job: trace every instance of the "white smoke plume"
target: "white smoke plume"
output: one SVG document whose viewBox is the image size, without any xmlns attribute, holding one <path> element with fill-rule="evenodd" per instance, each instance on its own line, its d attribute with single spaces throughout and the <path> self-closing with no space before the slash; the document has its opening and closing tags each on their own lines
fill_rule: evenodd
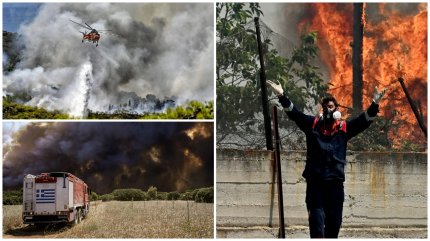
<svg viewBox="0 0 430 241">
<path fill-rule="evenodd" d="M 85 100 L 89 100 L 88 109 L 95 111 L 107 111 L 110 104 L 118 104 L 123 92 L 135 93 L 139 98 L 144 98 L 148 95 L 153 95 L 160 99 L 174 97 L 178 100 L 190 100 L 209 101 L 214 99 L 213 64 L 214 55 L 213 36 L 213 3 L 47 3 L 41 6 L 39 13 L 33 21 L 19 29 L 19 46 L 25 46 L 21 51 L 21 60 L 13 71 L 4 75 L 3 94 L 25 94 L 32 97 L 26 104 L 45 108 L 51 110 L 58 109 L 78 117 L 85 115 Z M 86 23 L 98 30 L 109 29 L 116 35 L 102 34 L 98 47 L 91 43 L 81 43 L 83 29 L 68 19 L 81 23 Z M 85 68 L 90 68 L 91 83 L 85 83 Z"/>
</svg>

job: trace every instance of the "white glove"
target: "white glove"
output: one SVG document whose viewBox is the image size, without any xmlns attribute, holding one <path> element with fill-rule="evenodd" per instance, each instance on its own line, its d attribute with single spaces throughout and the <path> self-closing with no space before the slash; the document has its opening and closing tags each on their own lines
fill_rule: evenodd
<svg viewBox="0 0 430 241">
<path fill-rule="evenodd" d="M 270 80 L 267 80 L 266 83 L 271 87 L 273 91 L 278 97 L 283 95 L 284 93 L 284 91 L 280 83 L 276 84 Z"/>
<path fill-rule="evenodd" d="M 383 97 L 387 90 L 387 88 L 384 88 L 380 93 L 377 86 L 375 86 L 375 90 L 373 96 L 373 100 L 377 105 Z"/>
</svg>

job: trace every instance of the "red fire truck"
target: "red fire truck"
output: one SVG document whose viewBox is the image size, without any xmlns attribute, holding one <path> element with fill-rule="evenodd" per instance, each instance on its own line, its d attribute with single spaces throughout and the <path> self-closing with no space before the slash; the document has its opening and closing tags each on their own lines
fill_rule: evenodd
<svg viewBox="0 0 430 241">
<path fill-rule="evenodd" d="M 63 222 L 68 223 L 78 223 L 89 213 L 89 195 L 90 191 L 86 183 L 72 174 L 64 172 L 53 172 L 49 173 L 43 173 L 36 176 L 29 174 L 24 177 L 23 186 L 23 210 L 22 217 L 25 224 L 40 224 L 59 223 Z"/>
</svg>

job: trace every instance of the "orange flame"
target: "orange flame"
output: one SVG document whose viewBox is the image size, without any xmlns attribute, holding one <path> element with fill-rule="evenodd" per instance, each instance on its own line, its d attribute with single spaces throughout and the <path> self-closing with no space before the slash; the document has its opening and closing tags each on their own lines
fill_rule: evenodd
<svg viewBox="0 0 430 241">
<path fill-rule="evenodd" d="M 208 138 L 211 134 L 211 130 L 209 126 L 204 123 L 196 123 L 193 127 L 189 129 L 184 131 L 187 136 L 192 140 L 196 139 L 195 138 L 195 137 L 200 136 L 204 138 Z"/>
<path fill-rule="evenodd" d="M 427 3 L 416 4 L 415 14 L 406 14 L 397 10 L 389 3 L 379 3 L 376 21 L 372 19 L 363 19 L 364 26 L 363 53 L 363 103 L 365 108 L 370 105 L 372 99 L 374 86 L 390 88 L 385 98 L 380 104 L 380 113 L 384 116 L 389 118 L 396 114 L 397 123 L 402 123 L 401 128 L 390 134 L 397 145 L 402 140 L 413 140 L 419 143 L 426 143 L 426 139 L 422 132 L 400 85 L 397 81 L 398 77 L 403 77 L 413 99 L 420 102 L 424 119 L 427 121 Z M 352 106 L 352 49 L 350 45 L 352 41 L 353 17 L 353 4 L 321 4 L 315 3 L 310 5 L 312 13 L 311 19 L 302 20 L 298 28 L 303 28 L 304 23 L 310 23 L 309 30 L 318 30 L 320 54 L 322 60 L 328 68 L 330 79 L 330 93 L 334 95 L 342 106 Z M 369 17 L 366 7 L 362 18 Z"/>
</svg>

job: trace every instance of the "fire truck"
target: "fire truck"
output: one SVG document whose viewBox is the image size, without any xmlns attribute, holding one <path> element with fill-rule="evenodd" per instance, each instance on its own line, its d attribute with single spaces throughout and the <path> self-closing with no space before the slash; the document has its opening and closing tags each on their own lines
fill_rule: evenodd
<svg viewBox="0 0 430 241">
<path fill-rule="evenodd" d="M 24 177 L 23 186 L 23 208 L 22 217 L 25 224 L 38 224 L 67 223 L 78 224 L 88 214 L 90 201 L 89 198 L 90 190 L 85 182 L 70 173 L 62 172 L 52 172 L 50 173 L 43 173 L 36 176 L 29 174 Z"/>
</svg>

